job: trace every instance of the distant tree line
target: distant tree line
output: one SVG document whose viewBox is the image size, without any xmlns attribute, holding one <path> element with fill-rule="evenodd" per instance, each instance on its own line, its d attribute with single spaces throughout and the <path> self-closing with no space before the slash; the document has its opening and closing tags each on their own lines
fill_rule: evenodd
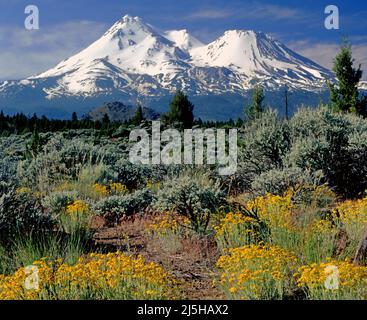
<svg viewBox="0 0 367 320">
<path fill-rule="evenodd" d="M 39 117 L 35 114 L 30 117 L 22 113 L 18 113 L 14 115 L 6 115 L 0 110 L 0 135 L 19 134 L 25 134 L 31 132 L 49 132 L 64 131 L 74 129 L 94 129 L 100 131 L 110 131 L 119 127 L 122 123 L 111 123 L 107 115 L 106 114 L 102 121 L 94 121 L 87 119 L 78 119 L 77 115 L 74 111 L 70 120 L 49 119 L 45 116 Z"/>
<path fill-rule="evenodd" d="M 145 119 L 143 113 L 142 107 L 138 106 L 135 115 L 129 120 L 123 121 L 111 121 L 106 113 L 102 119 L 96 121 L 85 118 L 79 119 L 75 112 L 72 114 L 71 119 L 66 120 L 54 119 L 50 119 L 45 116 L 40 117 L 35 114 L 30 117 L 22 113 L 18 113 L 14 115 L 6 115 L 0 110 L 0 136 L 7 136 L 13 134 L 24 134 L 31 133 L 37 138 L 37 133 L 55 132 L 84 129 L 95 130 L 99 135 L 112 136 L 119 128 L 124 127 L 127 129 L 133 126 L 139 126 Z M 193 109 L 194 107 L 188 99 L 188 97 L 179 91 L 173 98 L 168 112 L 162 116 L 162 121 L 163 125 L 168 125 L 178 124 L 186 128 L 190 128 L 194 126 L 205 127 L 223 127 L 227 126 L 232 127 L 236 126 L 241 127 L 243 122 L 240 118 L 236 122 L 232 120 L 226 121 L 202 121 L 201 118 L 194 120 Z"/>
</svg>

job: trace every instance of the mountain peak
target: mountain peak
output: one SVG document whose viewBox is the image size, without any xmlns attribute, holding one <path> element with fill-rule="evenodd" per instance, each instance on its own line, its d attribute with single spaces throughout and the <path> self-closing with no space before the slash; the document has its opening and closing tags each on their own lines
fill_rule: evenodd
<svg viewBox="0 0 367 320">
<path fill-rule="evenodd" d="M 106 32 L 104 36 L 119 34 L 133 35 L 137 32 L 142 31 L 151 34 L 156 32 L 154 31 L 152 27 L 147 24 L 139 17 L 134 17 L 129 15 L 125 15 L 119 20 Z"/>
<path fill-rule="evenodd" d="M 221 37 L 204 47 L 195 49 L 191 52 L 198 65 L 209 67 L 222 67 L 230 69 L 240 73 L 249 80 L 245 80 L 246 86 L 250 86 L 254 79 L 258 81 L 262 79 L 267 86 L 271 82 L 274 87 L 281 83 L 289 82 L 291 86 L 296 82 L 305 87 L 312 83 L 321 83 L 323 79 L 332 77 L 331 73 L 327 70 L 290 50 L 284 45 L 270 36 L 264 33 L 251 30 L 228 30 Z"/>
<path fill-rule="evenodd" d="M 246 38 L 261 39 L 265 39 L 275 41 L 272 37 L 265 33 L 261 31 L 250 30 L 236 29 L 234 30 L 229 30 L 225 32 L 221 38 L 226 38 L 239 39 Z"/>
<path fill-rule="evenodd" d="M 145 23 L 143 19 L 137 16 L 132 16 L 128 14 L 125 14 L 120 20 L 115 23 L 115 25 L 121 25 L 130 26 L 134 25 L 143 26 L 147 26 L 149 25 Z"/>
<path fill-rule="evenodd" d="M 242 36 L 250 34 L 256 34 L 256 32 L 252 30 L 236 29 L 232 29 L 234 30 L 229 30 L 224 32 L 224 35 L 229 36 Z"/>
<path fill-rule="evenodd" d="M 98 85 L 95 84 L 87 85 L 93 76 L 101 77 L 102 73 L 114 73 L 123 74 L 124 82 L 126 77 L 125 73 L 134 74 L 142 74 L 151 76 L 173 74 L 181 68 L 184 60 L 189 60 L 189 55 L 178 47 L 174 42 L 164 36 L 160 32 L 144 22 L 141 18 L 125 15 L 122 19 L 118 21 L 99 39 L 82 51 L 70 58 L 63 61 L 54 68 L 33 78 L 43 78 L 48 77 L 63 76 L 68 79 L 64 84 L 69 90 L 74 92 L 79 91 L 81 86 L 78 84 L 83 83 L 83 90 L 97 90 Z M 187 44 L 189 46 L 197 40 L 188 37 Z M 79 73 L 77 79 L 70 75 L 75 72 Z M 169 82 L 171 78 L 167 77 L 165 81 Z"/>
<path fill-rule="evenodd" d="M 137 16 L 134 17 L 128 14 L 127 14 L 123 16 L 121 20 L 125 22 L 140 21 L 141 21 L 141 18 Z"/>
</svg>

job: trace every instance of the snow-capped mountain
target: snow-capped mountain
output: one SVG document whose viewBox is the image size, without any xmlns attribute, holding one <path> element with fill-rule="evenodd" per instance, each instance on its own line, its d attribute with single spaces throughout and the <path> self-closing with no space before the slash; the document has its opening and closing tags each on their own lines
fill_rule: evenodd
<svg viewBox="0 0 367 320">
<path fill-rule="evenodd" d="M 58 77 L 57 86 L 46 92 L 51 96 L 57 94 L 91 95 L 114 88 L 123 89 L 129 86 L 131 90 L 146 91 L 145 87 L 156 87 L 154 81 L 142 81 L 139 75 L 148 77 L 163 76 L 159 80 L 162 84 L 169 83 L 174 75 L 183 71 L 188 67 L 185 61 L 189 60 L 189 54 L 183 51 L 172 42 L 157 32 L 150 26 L 142 22 L 141 18 L 126 16 L 117 22 L 99 39 L 84 50 L 74 56 L 59 63 L 56 67 L 27 80 L 33 80 Z"/>
<path fill-rule="evenodd" d="M 265 86 L 272 87 L 283 86 L 287 84 L 292 87 L 306 89 L 321 87 L 324 83 L 325 79 L 332 77 L 330 72 L 311 61 L 297 54 L 278 41 L 263 33 L 253 31 L 233 30 L 227 32 L 217 40 L 203 47 L 196 48 L 191 51 L 195 64 L 204 67 L 224 67 L 240 75 L 243 80 L 241 85 L 245 88 L 250 87 L 254 80 L 262 82 Z"/>
<path fill-rule="evenodd" d="M 213 97 L 234 94 L 242 96 L 256 84 L 261 84 L 272 91 L 286 86 L 295 90 L 302 90 L 312 92 L 322 89 L 327 79 L 333 78 L 332 73 L 324 68 L 290 50 L 280 42 L 261 32 L 236 30 L 226 32 L 220 38 L 209 44 L 205 45 L 185 30 L 161 32 L 138 17 L 132 17 L 127 15 L 118 21 L 99 39 L 77 54 L 61 62 L 55 67 L 38 75 L 19 81 L 7 81 L 0 84 L 0 109 L 8 102 L 24 105 L 26 97 L 39 105 L 52 107 L 69 104 L 65 100 L 76 99 L 85 102 L 85 107 L 96 98 L 99 103 L 108 100 L 123 99 L 125 103 L 135 103 L 142 100 L 150 106 L 149 101 L 168 97 L 178 90 L 183 90 L 191 96 L 210 97 L 213 104 Z"/>
</svg>

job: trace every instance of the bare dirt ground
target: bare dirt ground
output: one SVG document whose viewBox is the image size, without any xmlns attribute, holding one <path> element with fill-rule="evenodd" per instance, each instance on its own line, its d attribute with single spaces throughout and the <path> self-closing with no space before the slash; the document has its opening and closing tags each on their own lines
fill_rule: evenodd
<svg viewBox="0 0 367 320">
<path fill-rule="evenodd" d="M 119 225 L 114 227 L 109 227 L 105 226 L 102 220 L 94 221 L 94 227 L 96 231 L 94 238 L 96 245 L 101 247 L 103 250 L 112 252 L 117 250 L 143 256 L 148 262 L 155 262 L 159 264 L 173 275 L 181 283 L 179 289 L 181 293 L 180 298 L 194 300 L 219 300 L 225 298 L 213 285 L 215 266 L 218 256 L 217 248 L 214 241 L 209 237 L 184 238 L 174 244 L 162 243 L 162 239 L 154 238 L 146 232 L 146 227 L 151 220 L 145 216 L 139 218 L 122 220 Z"/>
</svg>

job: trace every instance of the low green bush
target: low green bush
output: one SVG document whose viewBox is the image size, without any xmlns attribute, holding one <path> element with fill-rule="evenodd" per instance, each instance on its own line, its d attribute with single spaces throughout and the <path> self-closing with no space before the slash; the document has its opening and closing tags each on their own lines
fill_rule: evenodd
<svg viewBox="0 0 367 320">
<path fill-rule="evenodd" d="M 322 171 L 311 172 L 310 170 L 304 170 L 298 167 L 290 167 L 292 168 L 274 169 L 270 170 L 259 175 L 255 178 L 251 185 L 251 188 L 254 193 L 259 195 L 269 193 L 276 195 L 281 195 L 291 188 L 294 188 L 301 185 L 309 185 L 316 186 L 320 184 L 323 178 Z"/>
<path fill-rule="evenodd" d="M 58 215 L 64 212 L 69 204 L 73 203 L 74 201 L 78 199 L 78 193 L 75 191 L 62 191 L 58 192 L 53 192 L 49 195 L 43 198 L 42 200 L 42 204 L 44 208 L 49 210 L 52 214 L 57 215 Z"/>
<path fill-rule="evenodd" d="M 152 204 L 154 200 L 154 196 L 152 192 L 147 189 L 143 189 L 130 194 L 124 195 L 117 195 L 108 197 L 101 200 L 94 205 L 93 211 L 97 214 L 105 218 L 108 224 L 117 223 L 121 217 L 126 216 L 130 216 L 136 213 L 142 212 Z"/>
<path fill-rule="evenodd" d="M 212 214 L 216 213 L 225 201 L 223 193 L 218 182 L 214 182 L 210 180 L 205 176 L 191 175 L 187 174 L 175 179 L 165 182 L 162 189 L 157 194 L 157 201 L 155 204 L 155 208 L 162 211 L 173 211 L 189 219 L 194 230 L 200 233 L 205 232 L 208 226 Z"/>
<path fill-rule="evenodd" d="M 54 221 L 49 213 L 45 213 L 39 201 L 31 195 L 26 193 L 18 194 L 16 191 L 12 190 L 0 197 L 0 241 L 6 244 L 13 240 L 16 235 L 21 234 L 24 236 L 33 232 L 41 233 L 52 230 L 54 226 Z"/>
</svg>

